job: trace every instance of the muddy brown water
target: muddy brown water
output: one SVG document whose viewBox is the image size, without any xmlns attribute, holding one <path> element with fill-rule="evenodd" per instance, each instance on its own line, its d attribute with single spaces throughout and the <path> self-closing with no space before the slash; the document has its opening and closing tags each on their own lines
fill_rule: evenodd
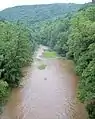
<svg viewBox="0 0 95 119">
<path fill-rule="evenodd" d="M 1 119 L 85 119 L 87 118 L 85 108 L 84 110 L 84 105 L 78 102 L 76 98 L 76 94 L 77 84 L 79 79 L 77 77 L 74 73 L 72 68 L 72 64 L 71 61 L 56 59 L 39 59 L 39 55 L 43 50 L 42 51 L 41 47 L 37 53 L 37 57 L 38 59 L 35 59 L 33 65 L 30 66 L 24 69 L 24 75 L 25 75 L 22 80 L 22 85 L 20 88 L 14 89 L 13 90 L 8 102 L 5 107 L 5 109 L 1 117 Z M 45 69 L 41 70 L 38 67 L 39 63 L 42 62 L 46 65 L 47 65 Z"/>
</svg>

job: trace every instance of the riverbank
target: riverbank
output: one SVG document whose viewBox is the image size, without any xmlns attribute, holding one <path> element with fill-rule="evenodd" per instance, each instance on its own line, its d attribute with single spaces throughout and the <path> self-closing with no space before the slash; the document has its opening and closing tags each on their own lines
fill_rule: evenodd
<svg viewBox="0 0 95 119">
<path fill-rule="evenodd" d="M 71 62 L 67 60 L 53 59 L 42 57 L 43 52 L 42 48 L 43 50 L 42 46 L 37 52 L 35 58 L 34 63 L 30 66 L 24 69 L 24 76 L 22 80 L 22 82 L 23 86 L 19 88 L 13 90 L 9 100 L 2 115 L 1 119 L 32 119 L 30 118 L 37 119 L 86 119 L 86 115 L 87 117 L 85 110 L 84 105 L 79 103 L 76 98 L 77 83 L 78 81 L 77 77 L 73 71 L 72 68 L 72 63 L 69 63 Z M 42 63 L 47 66 L 41 70 L 37 67 Z"/>
</svg>

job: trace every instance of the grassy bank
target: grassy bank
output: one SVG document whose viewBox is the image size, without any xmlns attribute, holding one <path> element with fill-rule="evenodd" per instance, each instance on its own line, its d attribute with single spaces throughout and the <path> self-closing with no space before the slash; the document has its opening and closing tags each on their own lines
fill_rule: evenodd
<svg viewBox="0 0 95 119">
<path fill-rule="evenodd" d="M 43 57 L 48 58 L 57 58 L 57 53 L 53 51 L 46 51 L 43 53 Z"/>
</svg>

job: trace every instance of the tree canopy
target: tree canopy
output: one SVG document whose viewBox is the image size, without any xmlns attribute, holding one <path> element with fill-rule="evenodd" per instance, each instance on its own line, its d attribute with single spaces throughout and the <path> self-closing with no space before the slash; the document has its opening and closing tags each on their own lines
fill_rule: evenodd
<svg viewBox="0 0 95 119">
<path fill-rule="evenodd" d="M 95 117 L 95 4 L 87 4 L 83 6 L 80 10 L 79 7 L 82 5 L 68 4 L 57 4 L 53 5 L 47 5 L 25 6 L 21 6 L 5 10 L 0 13 L 0 16 L 2 20 L 0 22 L 0 100 L 1 98 L 0 103 L 6 95 L 7 89 L 10 87 L 16 86 L 19 84 L 21 73 L 21 68 L 27 64 L 31 61 L 31 56 L 32 56 L 35 49 L 36 44 L 41 44 L 46 45 L 55 50 L 58 54 L 74 61 L 76 65 L 75 69 L 77 74 L 80 77 L 78 89 L 78 97 L 82 102 L 87 103 L 86 107 L 88 111 L 90 119 L 94 119 Z M 16 21 L 16 23 L 11 23 L 4 20 L 5 19 L 6 19 L 10 21 Z M 21 22 L 30 27 L 26 28 Z M 76 12 L 74 11 L 79 10 Z"/>
<path fill-rule="evenodd" d="M 30 38 L 32 37 L 30 31 L 26 28 L 23 26 L 19 24 L 13 24 L 6 21 L 0 21 L 0 106 L 5 102 L 5 98 L 7 95 L 10 87 L 13 87 L 18 86 L 21 78 L 21 68 L 27 65 L 31 61 L 35 46 L 34 39 Z"/>
<path fill-rule="evenodd" d="M 64 4 L 56 4 L 40 5 L 31 5 L 17 6 L 12 8 L 8 8 L 0 12 L 0 17 L 1 19 L 5 19 L 9 21 L 18 21 L 18 20 L 30 27 L 32 25 L 39 24 L 41 22 L 46 21 L 53 20 L 57 18 L 61 17 L 65 16 L 64 17 L 69 13 L 73 13 L 77 11 L 82 5 L 80 4 L 66 4 L 62 3 Z"/>
</svg>

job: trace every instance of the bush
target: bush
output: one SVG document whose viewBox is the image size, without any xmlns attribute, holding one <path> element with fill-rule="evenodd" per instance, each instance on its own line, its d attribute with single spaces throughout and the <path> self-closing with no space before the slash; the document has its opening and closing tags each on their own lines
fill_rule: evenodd
<svg viewBox="0 0 95 119">
<path fill-rule="evenodd" d="M 9 86 L 8 88 L 8 83 L 5 81 L 0 80 L 0 105 L 2 105 L 3 104 L 5 100 L 3 99 L 7 99 L 6 98 L 8 94 L 8 90 Z"/>
<path fill-rule="evenodd" d="M 89 118 L 91 119 L 95 119 L 95 98 L 92 102 L 91 100 L 89 104 L 87 104 L 87 107 L 86 107 L 89 114 Z"/>
</svg>

